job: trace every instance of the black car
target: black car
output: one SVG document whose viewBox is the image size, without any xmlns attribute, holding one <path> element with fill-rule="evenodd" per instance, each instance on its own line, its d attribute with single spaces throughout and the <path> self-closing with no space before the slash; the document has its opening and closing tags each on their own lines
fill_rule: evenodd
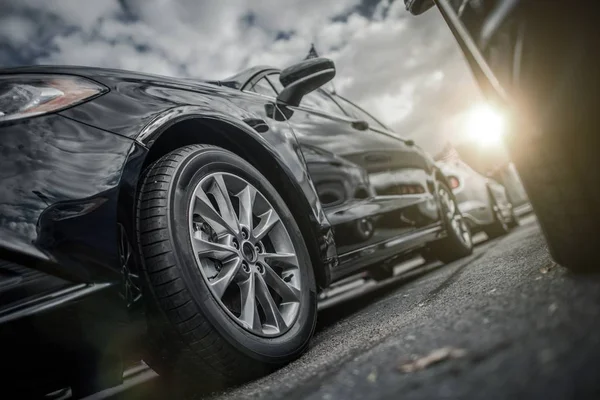
<svg viewBox="0 0 600 400">
<path fill-rule="evenodd" d="M 43 392 L 70 385 L 78 395 L 120 382 L 123 364 L 142 358 L 164 377 L 184 383 L 176 387 L 215 389 L 263 375 L 299 356 L 307 347 L 316 323 L 318 291 L 349 275 L 368 268 L 377 278 L 390 274 L 389 263 L 415 253 L 427 245 L 441 261 L 451 261 L 472 253 L 471 237 L 445 178 L 428 155 L 411 141 L 399 138 L 366 112 L 345 99 L 319 88 L 336 75 L 332 61 L 313 57 L 282 71 L 266 67 L 255 67 L 223 81 L 206 82 L 103 69 L 76 67 L 29 67 L 3 70 L 0 76 L 0 258 L 0 338 L 3 344 L 2 376 L 28 390 Z"/>
<path fill-rule="evenodd" d="M 553 0 L 537 1 L 511 0 L 405 0 L 406 8 L 414 14 L 421 14 L 436 4 L 461 48 L 476 80 L 490 101 L 507 110 L 513 128 L 507 139 L 508 147 L 547 240 L 550 252 L 556 261 L 578 273 L 598 272 L 598 227 L 600 223 L 600 159 L 597 154 L 600 147 L 600 115 L 598 111 L 600 102 L 600 59 L 597 54 L 600 46 L 600 26 L 592 2 L 577 0 L 567 1 Z"/>
</svg>

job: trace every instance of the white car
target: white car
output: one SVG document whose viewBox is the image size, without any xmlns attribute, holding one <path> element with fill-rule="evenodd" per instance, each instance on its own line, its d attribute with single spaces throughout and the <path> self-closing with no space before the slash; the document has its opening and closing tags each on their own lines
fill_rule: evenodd
<svg viewBox="0 0 600 400">
<path fill-rule="evenodd" d="M 472 169 L 469 165 L 459 159 L 438 161 L 438 165 L 446 177 L 455 196 L 460 210 L 473 232 L 484 231 L 491 238 L 501 236 L 509 232 L 511 228 L 518 225 L 518 221 L 516 217 L 505 187 L 493 179 L 486 177 Z"/>
</svg>

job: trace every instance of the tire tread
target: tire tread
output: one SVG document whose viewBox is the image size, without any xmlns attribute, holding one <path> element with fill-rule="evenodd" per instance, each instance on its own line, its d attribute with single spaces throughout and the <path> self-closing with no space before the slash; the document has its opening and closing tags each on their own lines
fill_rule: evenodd
<svg viewBox="0 0 600 400">
<path fill-rule="evenodd" d="M 143 273 L 146 282 L 144 295 L 147 299 L 148 331 L 148 364 L 169 380 L 174 388 L 184 391 L 183 395 L 219 390 L 263 375 L 276 367 L 260 364 L 237 351 L 213 328 L 194 301 L 184 282 L 181 272 L 177 265 L 168 227 L 166 207 L 168 200 L 169 187 L 172 183 L 179 163 L 192 153 L 200 150 L 219 149 L 208 145 L 191 145 L 176 150 L 158 160 L 148 167 L 143 178 L 137 202 L 137 228 L 138 247 L 142 255 Z M 186 390 L 193 391 L 186 394 Z"/>
</svg>

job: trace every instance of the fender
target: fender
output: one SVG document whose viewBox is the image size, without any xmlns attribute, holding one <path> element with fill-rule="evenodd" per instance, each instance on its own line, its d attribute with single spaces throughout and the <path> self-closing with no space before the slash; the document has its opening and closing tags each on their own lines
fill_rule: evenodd
<svg viewBox="0 0 600 400">
<path fill-rule="evenodd" d="M 315 188 L 311 180 L 298 142 L 288 122 L 273 118 L 281 112 L 270 99 L 214 83 L 175 79 L 141 74 L 78 68 L 68 68 L 63 72 L 80 74 L 95 80 L 110 88 L 109 92 L 80 106 L 59 112 L 63 116 L 132 140 L 135 144 L 135 160 L 129 157 L 123 174 L 128 177 L 127 187 L 121 187 L 126 209 L 133 208 L 138 179 L 144 168 L 157 154 L 163 156 L 155 144 L 160 141 L 164 142 L 165 134 L 175 133 L 183 126 L 195 123 L 200 124 L 185 132 L 182 145 L 197 143 L 220 145 L 226 144 L 256 166 L 262 166 L 261 172 L 285 188 L 281 193 L 295 215 L 307 241 L 315 241 L 313 245 L 307 242 L 316 274 L 324 273 L 323 280 L 316 276 L 320 286 L 328 283 L 329 270 L 338 263 L 332 228 L 324 213 Z M 127 227 L 130 223 L 123 223 L 129 238 L 134 238 L 133 231 Z"/>
</svg>

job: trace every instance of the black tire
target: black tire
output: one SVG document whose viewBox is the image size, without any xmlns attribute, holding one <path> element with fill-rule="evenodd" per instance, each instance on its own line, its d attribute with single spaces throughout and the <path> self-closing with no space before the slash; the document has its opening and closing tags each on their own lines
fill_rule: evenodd
<svg viewBox="0 0 600 400">
<path fill-rule="evenodd" d="M 544 3 L 544 13 L 535 3 L 527 4 L 523 16 L 527 26 L 524 32 L 520 72 L 514 97 L 522 100 L 515 107 L 522 110 L 527 119 L 508 139 L 508 146 L 546 239 L 551 254 L 556 261 L 575 272 L 600 272 L 598 260 L 598 228 L 600 221 L 600 159 L 597 154 L 600 147 L 600 114 L 598 110 L 600 87 L 598 72 L 600 65 L 597 53 L 600 26 L 595 15 L 590 13 L 586 2 L 571 2 L 565 9 L 564 2 L 550 1 Z M 569 113 L 558 110 L 574 110 Z"/>
<path fill-rule="evenodd" d="M 599 148 L 600 142 L 596 145 L 580 143 L 575 144 L 576 140 L 571 140 L 572 152 L 581 155 L 581 163 L 586 166 L 580 169 L 571 156 L 556 148 L 562 146 L 554 143 L 561 142 L 556 138 L 547 138 L 548 141 L 540 140 L 529 145 L 537 150 L 538 154 L 532 154 L 516 163 L 539 223 L 546 238 L 549 250 L 555 261 L 575 272 L 584 273 L 600 271 L 597 260 L 598 256 L 598 226 L 600 226 L 600 195 L 596 193 L 598 185 L 594 179 L 600 179 L 600 166 L 595 156 L 584 154 Z M 587 157 L 587 164 L 583 161 Z"/>
<path fill-rule="evenodd" d="M 139 246 L 143 263 L 144 295 L 148 313 L 148 340 L 147 363 L 176 388 L 187 394 L 220 390 L 262 376 L 292 361 L 306 350 L 315 327 L 317 307 L 316 285 L 307 249 L 299 229 L 291 213 L 275 189 L 259 171 L 237 155 L 218 147 L 202 145 L 192 145 L 175 150 L 158 160 L 148 168 L 140 190 L 137 206 L 137 222 Z M 227 172 L 241 177 L 254 186 L 270 203 L 277 212 L 290 237 L 298 258 L 302 284 L 299 310 L 295 321 L 284 334 L 274 337 L 261 337 L 246 330 L 224 311 L 210 290 L 196 263 L 189 236 L 189 206 L 196 184 L 206 175 L 215 172 Z"/>
<path fill-rule="evenodd" d="M 452 227 L 452 221 L 448 213 L 449 209 L 443 201 L 440 201 L 443 221 L 446 228 L 446 237 L 443 238 L 429 245 L 431 259 L 435 258 L 445 263 L 449 263 L 457 260 L 472 254 L 473 247 L 470 230 L 467 223 L 463 219 L 453 194 L 446 184 L 438 181 L 438 192 L 445 191 L 449 194 L 450 198 L 454 205 L 454 212 L 452 217 L 459 221 L 463 229 L 468 235 L 468 240 L 464 240 Z"/>
<path fill-rule="evenodd" d="M 490 193 L 490 207 L 492 210 L 493 216 L 494 218 L 492 223 L 484 227 L 483 229 L 489 239 L 497 238 L 506 235 L 510 230 L 508 223 L 504 221 L 504 217 L 493 196 Z"/>
</svg>

